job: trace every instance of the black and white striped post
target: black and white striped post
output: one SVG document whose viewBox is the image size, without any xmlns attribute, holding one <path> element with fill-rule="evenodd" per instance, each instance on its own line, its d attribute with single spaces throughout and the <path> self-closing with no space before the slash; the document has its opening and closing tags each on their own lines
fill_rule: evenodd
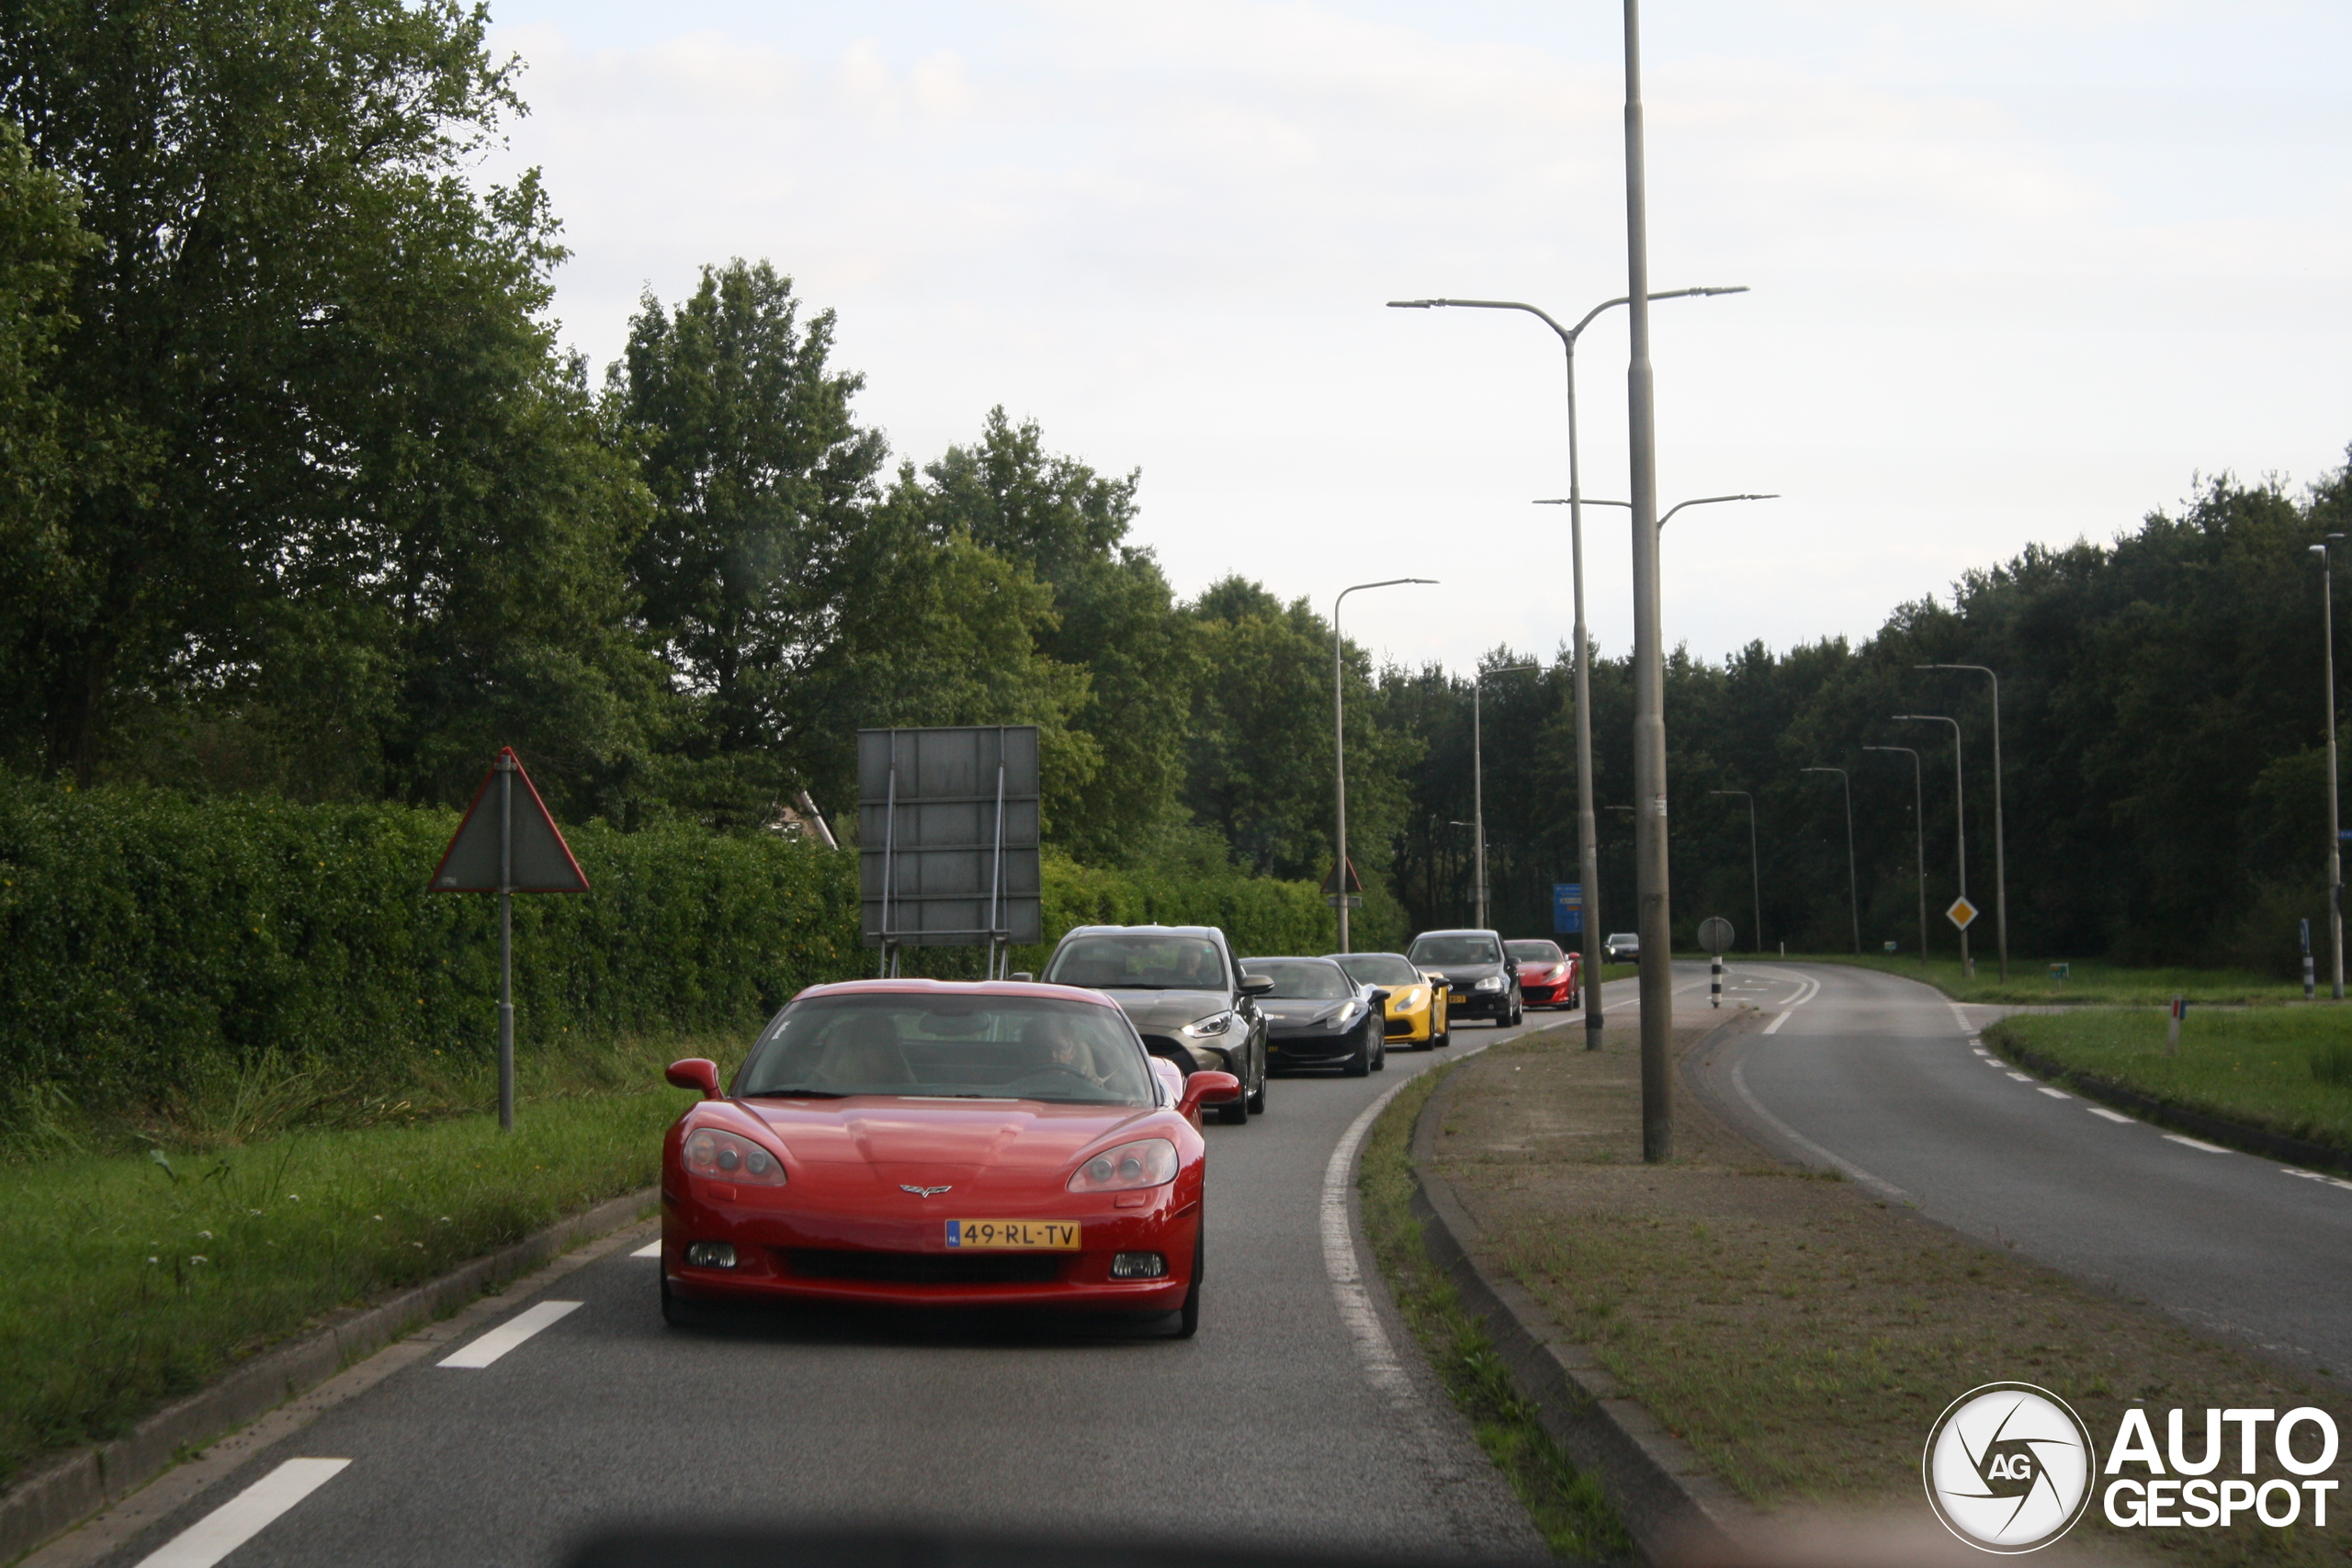
<svg viewBox="0 0 2352 1568">
<path fill-rule="evenodd" d="M 1736 936 L 1730 922 L 1718 917 L 1712 917 L 1701 923 L 1698 932 L 1699 944 L 1711 953 L 1711 1007 L 1719 1009 L 1721 1004 L 1724 953 L 1733 946 Z"/>
</svg>

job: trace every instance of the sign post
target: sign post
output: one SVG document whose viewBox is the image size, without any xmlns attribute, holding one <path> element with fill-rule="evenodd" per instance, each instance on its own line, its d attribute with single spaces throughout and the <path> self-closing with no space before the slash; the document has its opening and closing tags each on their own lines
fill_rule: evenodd
<svg viewBox="0 0 2352 1568">
<path fill-rule="evenodd" d="M 1701 923 L 1697 935 L 1701 945 L 1711 953 L 1711 1007 L 1719 1009 L 1722 990 L 1723 955 L 1735 944 L 1736 933 L 1730 922 L 1719 917 L 1711 917 Z"/>
<path fill-rule="evenodd" d="M 586 892 L 590 885 L 512 748 L 503 748 L 491 766 L 427 886 L 430 893 L 493 892 L 499 896 L 500 973 L 498 1012 L 498 1108 L 501 1131 L 512 1131 L 514 1118 L 514 1010 L 512 997 L 512 895 L 517 892 Z M 516 812 L 515 783 L 520 780 L 524 799 L 520 818 Z M 496 797 L 490 810 L 483 810 L 495 783 Z"/>
</svg>

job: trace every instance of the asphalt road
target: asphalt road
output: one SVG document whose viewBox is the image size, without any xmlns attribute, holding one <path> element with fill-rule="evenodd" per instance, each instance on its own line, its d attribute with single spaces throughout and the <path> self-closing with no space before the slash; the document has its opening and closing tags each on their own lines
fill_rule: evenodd
<svg viewBox="0 0 2352 1568">
<path fill-rule="evenodd" d="M 1971 1036 L 2001 1010 L 1959 1007 L 1924 985 L 1862 968 L 1736 961 L 1728 966 L 1725 1000 L 1762 1008 L 1770 1032 L 1747 1032 L 1690 1066 L 1711 1103 L 1807 1164 L 1829 1165 L 1947 1224 L 2157 1307 L 2195 1326 L 2237 1338 L 2305 1371 L 2352 1371 L 2352 1184 L 2174 1134 L 2041 1083 L 1989 1056 Z M 1700 983 L 1678 1001 L 1704 1009 L 1704 964 L 1688 965 Z"/>
<path fill-rule="evenodd" d="M 712 1331 L 665 1329 L 657 1309 L 656 1262 L 624 1247 L 518 1303 L 488 1332 L 519 1342 L 478 1368 L 440 1365 L 451 1348 L 482 1360 L 499 1340 L 455 1339 L 330 1409 L 135 1530 L 128 1511 L 55 1560 L 172 1568 L 556 1562 L 582 1534 L 612 1526 L 873 1524 L 1066 1534 L 1527 1560 L 1544 1556 L 1542 1540 L 1414 1351 L 1354 1234 L 1351 1172 L 1335 1156 L 1401 1078 L 1510 1035 L 1481 1023 L 1459 1030 L 1452 1052 L 1392 1055 L 1384 1075 L 1277 1078 L 1267 1112 L 1246 1127 L 1209 1126 L 1208 1261 L 1201 1330 L 1189 1343 L 1119 1326 L 910 1314 L 821 1313 L 769 1316 Z"/>
</svg>

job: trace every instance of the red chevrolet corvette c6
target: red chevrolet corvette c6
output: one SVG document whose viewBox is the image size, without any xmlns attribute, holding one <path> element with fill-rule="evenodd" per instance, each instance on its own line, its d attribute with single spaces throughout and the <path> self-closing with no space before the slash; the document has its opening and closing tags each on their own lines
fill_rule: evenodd
<svg viewBox="0 0 2352 1568">
<path fill-rule="evenodd" d="M 1177 1314 L 1180 1334 L 1197 1328 L 1203 1255 L 1204 1144 L 1198 1109 L 1237 1098 L 1239 1082 L 1225 1072 L 1195 1071 L 1176 1092 L 1151 1066 L 1141 1040 L 1115 1002 L 1099 993 L 1049 985 L 888 979 L 815 987 L 796 997 L 764 1030 L 723 1094 L 713 1064 L 697 1058 L 673 1065 L 668 1080 L 705 1095 L 666 1134 L 662 1162 L 662 1298 L 665 1319 L 682 1322 L 695 1301 L 799 1299 L 944 1305 L 1041 1306 Z"/>
</svg>

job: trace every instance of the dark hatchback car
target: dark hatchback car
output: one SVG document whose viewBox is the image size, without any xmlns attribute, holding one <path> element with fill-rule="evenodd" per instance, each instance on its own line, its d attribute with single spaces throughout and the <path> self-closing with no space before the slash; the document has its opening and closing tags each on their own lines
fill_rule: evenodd
<svg viewBox="0 0 2352 1568">
<path fill-rule="evenodd" d="M 1097 989 L 1108 994 L 1125 1011 L 1151 1054 L 1174 1063 L 1187 1078 L 1198 1069 L 1230 1071 L 1243 1085 L 1243 1098 L 1221 1108 L 1218 1119 L 1229 1125 L 1246 1124 L 1249 1115 L 1266 1109 L 1266 1025 L 1254 999 L 1265 990 L 1261 980 L 1243 975 L 1218 927 L 1088 926 L 1074 928 L 1063 937 L 1039 977 L 1043 982 Z"/>
<path fill-rule="evenodd" d="M 1386 989 L 1355 981 L 1333 960 L 1318 957 L 1274 957 L 1245 960 L 1249 974 L 1268 977 L 1274 983 L 1261 1003 L 1267 1021 L 1268 1060 L 1277 1069 L 1338 1066 L 1349 1077 L 1362 1077 L 1385 1068 Z"/>
<path fill-rule="evenodd" d="M 1516 962 L 1510 958 L 1498 931 L 1464 929 L 1424 932 L 1415 938 L 1407 955 L 1423 972 L 1444 976 L 1448 988 L 1450 1019 L 1485 1018 L 1503 1028 L 1521 1021 L 1522 1009 Z"/>
</svg>

